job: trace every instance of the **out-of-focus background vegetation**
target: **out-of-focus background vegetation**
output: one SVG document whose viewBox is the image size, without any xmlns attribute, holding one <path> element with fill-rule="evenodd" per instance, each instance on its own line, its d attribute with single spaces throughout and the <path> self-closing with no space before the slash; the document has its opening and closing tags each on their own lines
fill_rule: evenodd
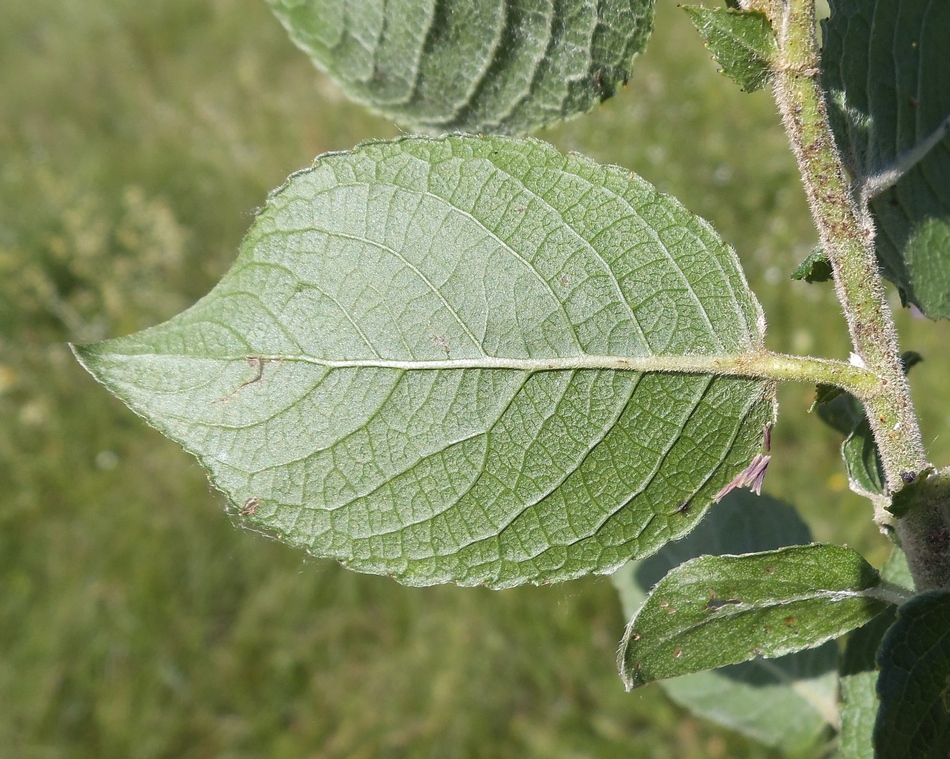
<svg viewBox="0 0 950 759">
<path fill-rule="evenodd" d="M 403 757 L 767 757 L 775 754 L 696 720 L 668 703 L 656 687 L 625 695 L 613 665 L 624 621 L 607 578 L 501 592 L 455 588 L 411 589 L 314 560 L 232 525 L 197 464 L 116 402 L 76 365 L 66 344 L 131 332 L 170 317 L 206 292 L 227 268 L 254 213 L 268 191 L 320 153 L 399 131 L 350 104 L 294 49 L 261 0 L 32 0 L 0 0 L 0 491 L 0 758 Z M 829 286 L 789 282 L 788 275 L 816 241 L 769 94 L 746 95 L 720 76 L 683 13 L 661 0 L 655 37 L 623 94 L 590 115 L 540 136 L 637 171 L 709 219 L 738 250 L 769 317 L 772 348 L 846 357 L 845 329 Z M 795 385 L 781 390 L 782 408 L 766 490 L 799 502 L 819 539 L 847 541 L 880 564 L 888 550 L 869 522 L 869 506 L 848 492 L 833 433 L 805 414 L 812 389 Z M 900 314 L 904 345 L 927 356 L 911 377 L 935 462 L 948 460 L 946 324 L 935 324 Z"/>
</svg>

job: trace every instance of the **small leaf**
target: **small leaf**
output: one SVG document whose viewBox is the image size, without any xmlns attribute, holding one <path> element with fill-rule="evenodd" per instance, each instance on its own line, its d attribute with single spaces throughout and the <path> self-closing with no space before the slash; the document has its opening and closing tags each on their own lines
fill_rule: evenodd
<svg viewBox="0 0 950 759">
<path fill-rule="evenodd" d="M 696 6 L 683 6 L 722 68 L 722 72 L 737 83 L 745 91 L 752 92 L 767 84 L 772 75 L 772 62 L 777 48 L 772 28 L 765 14 L 757 11 L 739 11 L 731 9 L 713 9 Z"/>
<path fill-rule="evenodd" d="M 809 283 L 813 283 L 829 281 L 833 277 L 833 272 L 830 261 L 824 252 L 821 248 L 816 248 L 797 268 L 790 277 L 795 280 L 803 280 Z"/>
<path fill-rule="evenodd" d="M 818 385 L 815 399 L 808 412 L 814 411 L 817 407 L 819 418 L 845 436 L 841 449 L 848 474 L 851 489 L 863 495 L 869 496 L 885 494 L 886 486 L 883 467 L 863 405 L 857 398 L 834 386 Z M 905 374 L 924 359 L 918 352 L 909 351 L 901 355 L 901 362 Z M 904 474 L 905 485 L 912 483 L 919 473 L 909 472 Z M 890 504 L 889 510 L 896 514 L 901 505 Z"/>
<path fill-rule="evenodd" d="M 924 361 L 923 357 L 919 352 L 913 351 L 907 351 L 902 353 L 900 358 L 903 371 L 906 374 L 916 365 Z"/>
<path fill-rule="evenodd" d="M 898 609 L 896 621 L 884 637 L 877 659 L 880 667 L 877 690 L 881 702 L 874 730 L 875 759 L 945 759 L 950 753 L 950 649 L 950 591 L 932 591 L 913 598 Z"/>
<path fill-rule="evenodd" d="M 856 552 L 843 546 L 812 544 L 741 556 L 707 556 L 694 559 L 671 571 L 654 589 L 628 627 L 620 650 L 621 673 L 628 690 L 657 680 L 750 660 L 760 656 L 770 658 L 819 645 L 864 624 L 887 607 L 872 591 L 881 583 L 878 573 Z"/>
<path fill-rule="evenodd" d="M 829 393 L 825 393 L 823 403 L 816 399 L 818 413 L 822 420 L 846 436 L 841 447 L 842 456 L 845 462 L 851 488 L 857 492 L 864 494 L 884 494 L 886 489 L 882 462 L 862 403 L 851 394 L 841 393 L 834 395 L 828 400 Z"/>
<path fill-rule="evenodd" d="M 804 753 L 834 720 L 837 695 L 837 645 L 830 641 L 816 648 L 800 651 L 770 660 L 760 658 L 710 671 L 664 680 L 660 684 L 672 700 L 697 715 L 744 734 L 759 742 L 792 753 Z M 811 532 L 793 507 L 766 495 L 757 497 L 746 491 L 734 491 L 711 510 L 695 530 L 681 540 L 667 544 L 654 556 L 627 564 L 612 576 L 627 618 L 633 617 L 646 598 L 648 590 L 670 570 L 684 561 L 703 555 L 743 554 L 811 542 Z"/>
<path fill-rule="evenodd" d="M 832 385 L 818 384 L 816 387 L 816 395 L 814 401 L 808 410 L 809 414 L 819 407 L 832 401 L 842 395 L 845 391 L 838 387 Z M 830 426 L 836 426 L 829 421 Z M 845 434 L 849 434 L 846 430 Z"/>
<path fill-rule="evenodd" d="M 886 490 L 885 477 L 882 462 L 868 421 L 865 416 L 844 441 L 841 448 L 849 479 L 854 489 L 859 493 L 884 494 Z"/>
<path fill-rule="evenodd" d="M 620 3 L 595 3 L 585 0 L 545 3 L 517 0 L 267 0 L 295 43 L 322 69 L 330 74 L 351 98 L 414 129 L 430 132 L 525 133 L 587 111 L 610 96 L 627 81 L 634 57 L 643 51 L 652 29 L 655 0 L 632 0 Z"/>
<path fill-rule="evenodd" d="M 76 349 L 88 369 L 136 412 L 199 458 L 237 513 L 253 498 L 253 512 L 235 518 L 320 556 L 416 585 L 449 582 L 504 587 L 612 571 L 631 557 L 646 555 L 692 528 L 722 487 L 746 467 L 761 447 L 763 427 L 774 418 L 773 383 L 710 374 L 721 359 L 762 351 L 764 323 L 734 254 L 705 223 L 631 173 L 558 151 L 537 140 L 451 136 L 366 144 L 351 152 L 326 155 L 273 194 L 243 243 L 238 261 L 208 296 L 166 324 L 126 337 Z"/>
<path fill-rule="evenodd" d="M 821 82 L 830 95 L 830 117 L 836 141 L 848 158 L 857 181 L 865 181 L 899 166 L 917 146 L 928 142 L 931 135 L 944 136 L 893 185 L 870 201 L 877 231 L 876 249 L 885 275 L 899 287 L 905 297 L 933 319 L 950 317 L 950 140 L 946 128 L 950 105 L 950 57 L 946 53 L 946 41 L 950 36 L 950 2 L 897 3 L 890 0 L 837 0 L 831 4 L 831 16 L 823 24 L 824 49 L 821 58 Z"/>
</svg>

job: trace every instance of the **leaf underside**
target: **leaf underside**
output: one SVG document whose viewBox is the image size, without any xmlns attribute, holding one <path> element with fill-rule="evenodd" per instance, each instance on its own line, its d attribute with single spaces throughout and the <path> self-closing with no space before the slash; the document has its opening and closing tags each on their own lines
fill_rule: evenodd
<svg viewBox="0 0 950 759">
<path fill-rule="evenodd" d="M 146 420 L 198 457 L 243 523 L 361 571 L 391 575 L 408 584 L 459 583 L 500 587 L 608 572 L 690 530 L 722 487 L 746 467 L 761 445 L 763 426 L 775 416 L 771 382 L 663 370 L 677 361 L 762 350 L 763 320 L 734 254 L 704 222 L 626 171 L 560 153 L 540 141 L 454 136 L 367 144 L 347 153 L 325 155 L 273 193 L 242 245 L 239 259 L 211 293 L 182 315 L 142 333 L 75 349 L 88 370 Z"/>
<path fill-rule="evenodd" d="M 620 3 L 589 0 L 530 1 L 524 0 L 287 0 L 267 0 L 295 43 L 352 98 L 414 129 L 428 132 L 523 133 L 587 111 L 610 96 L 627 80 L 634 57 L 644 49 L 652 28 L 655 0 L 626 0 Z"/>
<path fill-rule="evenodd" d="M 823 85 L 830 93 L 830 116 L 837 143 L 849 159 L 859 180 L 893 166 L 898 158 L 930 136 L 950 114 L 950 57 L 945 44 L 950 36 L 950 3 L 939 0 L 900 2 L 893 0 L 838 0 L 831 4 L 831 17 L 824 22 L 824 48 L 821 60 Z M 902 289 L 904 297 L 932 318 L 950 318 L 950 133 L 946 136 L 892 187 L 884 191 L 871 202 L 877 230 L 877 251 L 885 275 Z"/>
<path fill-rule="evenodd" d="M 837 645 L 830 641 L 818 647 L 800 651 L 770 660 L 760 658 L 734 665 L 660 681 L 662 687 L 673 701 L 695 714 L 791 754 L 804 753 L 823 734 L 834 711 L 837 695 Z M 745 489 L 731 493 L 711 510 L 699 525 L 686 538 L 668 544 L 648 559 L 630 562 L 611 577 L 621 596 L 624 614 L 631 619 L 644 601 L 650 588 L 670 570 L 684 561 L 703 555 L 744 554 L 811 542 L 811 532 L 793 507 L 766 495 L 756 496 Z"/>
</svg>

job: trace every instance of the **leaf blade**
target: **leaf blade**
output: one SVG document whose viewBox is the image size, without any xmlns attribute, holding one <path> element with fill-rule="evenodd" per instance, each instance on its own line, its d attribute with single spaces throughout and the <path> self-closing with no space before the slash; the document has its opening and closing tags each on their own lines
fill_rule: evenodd
<svg viewBox="0 0 950 759">
<path fill-rule="evenodd" d="M 804 753 L 834 721 L 837 692 L 837 646 L 832 642 L 771 660 L 760 659 L 658 682 L 672 700 L 695 714 L 750 737 L 759 742 L 792 753 Z M 624 614 L 631 619 L 645 600 L 648 592 L 667 572 L 687 560 L 702 555 L 743 554 L 811 543 L 811 532 L 793 507 L 766 495 L 758 496 L 742 490 L 733 492 L 713 508 L 687 537 L 665 546 L 649 558 L 629 563 L 611 577 L 621 597 Z"/>
<path fill-rule="evenodd" d="M 745 91 L 752 92 L 765 86 L 772 77 L 773 60 L 777 47 L 773 31 L 766 15 L 762 12 L 694 6 L 682 6 L 701 34 L 716 60 L 722 67 L 722 73 L 737 83 Z"/>
<path fill-rule="evenodd" d="M 523 0 L 450 0 L 438 3 L 427 0 L 395 0 L 384 4 L 373 0 L 267 0 L 295 43 L 320 67 L 340 83 L 347 95 L 415 129 L 429 132 L 524 133 L 586 111 L 612 95 L 626 81 L 635 55 L 643 51 L 652 29 L 654 0 L 607 4 L 574 0 L 564 3 L 536 3 Z"/>
<path fill-rule="evenodd" d="M 849 159 L 855 179 L 860 183 L 902 164 L 915 146 L 927 140 L 950 115 L 950 93 L 942 84 L 950 74 L 950 65 L 943 51 L 943 41 L 950 32 L 950 8 L 944 3 L 899 4 L 879 1 L 846 0 L 832 4 L 832 14 L 824 23 L 824 50 L 821 60 L 822 84 L 830 94 L 829 115 L 837 143 Z M 933 319 L 950 317 L 950 301 L 947 296 L 950 277 L 950 138 L 945 135 L 891 187 L 870 200 L 877 230 L 876 249 L 885 275 L 899 287 L 903 297 Z"/>
<path fill-rule="evenodd" d="M 878 574 L 852 549 L 832 545 L 812 544 L 741 556 L 704 556 L 687 562 L 670 572 L 653 590 L 643 607 L 629 624 L 622 643 L 619 660 L 623 679 L 629 690 L 657 680 L 750 660 L 758 656 L 773 657 L 817 646 L 867 622 L 886 608 L 886 604 L 867 593 L 881 582 Z"/>
<path fill-rule="evenodd" d="M 947 711 L 948 684 L 950 676 L 950 595 L 947 591 L 932 591 L 915 597 L 898 609 L 897 620 L 885 634 L 877 659 L 881 671 L 876 684 L 881 703 L 874 729 L 875 756 L 883 759 L 908 756 L 942 758 L 950 752 L 950 718 Z"/>
<path fill-rule="evenodd" d="M 563 156 L 539 141 L 455 136 L 369 144 L 349 153 L 326 156 L 273 195 L 246 239 L 237 263 L 210 295 L 173 320 L 134 336 L 78 349 L 87 368 L 136 411 L 199 458 L 237 510 L 251 498 L 258 505 L 245 520 L 313 553 L 414 585 L 450 581 L 501 587 L 528 581 L 547 582 L 610 569 L 688 530 L 724 484 L 746 465 L 760 445 L 763 426 L 774 414 L 770 382 L 669 372 L 677 360 L 704 361 L 761 347 L 762 315 L 733 254 L 702 221 L 634 176 L 575 156 Z M 611 354 L 652 371 L 621 370 L 598 357 Z M 684 498 L 696 501 L 688 515 L 674 508 Z M 656 362 L 675 362 L 657 372 Z"/>
</svg>

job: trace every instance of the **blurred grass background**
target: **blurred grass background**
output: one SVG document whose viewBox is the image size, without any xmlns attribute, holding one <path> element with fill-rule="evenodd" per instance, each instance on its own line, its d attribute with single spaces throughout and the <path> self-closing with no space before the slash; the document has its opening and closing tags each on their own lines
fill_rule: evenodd
<svg viewBox="0 0 950 759">
<path fill-rule="evenodd" d="M 777 755 L 695 719 L 666 702 L 657 687 L 626 695 L 614 670 L 614 654 L 625 622 L 606 578 L 500 592 L 454 588 L 410 589 L 310 559 L 231 524 L 197 464 L 111 398 L 73 360 L 65 343 L 131 332 L 170 317 L 206 292 L 226 268 L 265 193 L 320 153 L 399 132 L 346 101 L 291 45 L 261 0 L 77 0 L 0 1 L 0 338 L 0 757 L 278 757 L 678 757 L 768 757 Z M 637 171 L 705 217 L 737 248 L 770 321 L 770 348 L 846 357 L 845 329 L 829 286 L 789 282 L 788 274 L 816 243 L 797 176 L 768 93 L 744 94 L 720 76 L 682 12 L 661 0 L 655 36 L 625 92 L 594 113 L 539 136 Z M 813 389 L 785 386 L 766 490 L 799 503 L 819 539 L 846 541 L 880 564 L 888 548 L 870 524 L 868 505 L 848 492 L 833 433 L 805 414 Z M 935 462 L 948 460 L 947 328 L 900 314 L 904 347 L 922 351 L 927 359 L 911 376 Z"/>
</svg>

